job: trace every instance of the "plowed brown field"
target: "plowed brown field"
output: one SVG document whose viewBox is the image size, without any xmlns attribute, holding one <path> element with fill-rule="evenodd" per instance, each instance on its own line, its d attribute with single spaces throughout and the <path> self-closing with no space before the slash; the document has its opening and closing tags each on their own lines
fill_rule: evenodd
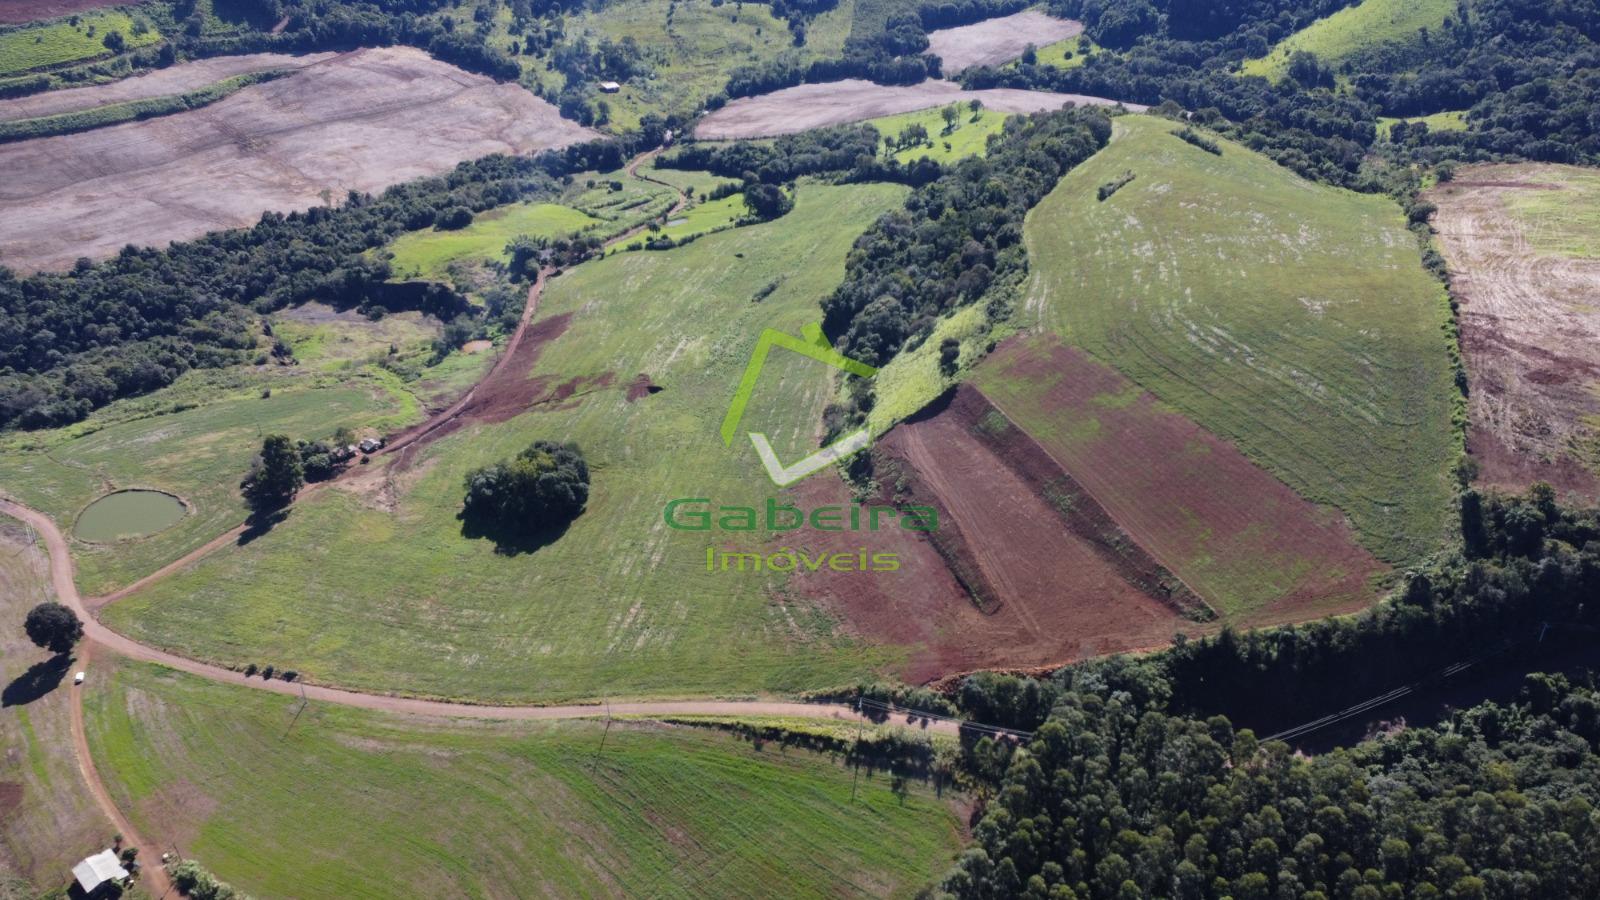
<svg viewBox="0 0 1600 900">
<path fill-rule="evenodd" d="M 1006 343 L 980 365 L 973 379 L 1002 413 L 1022 428 L 1143 548 L 1230 621 L 1249 624 L 1295 620 L 1360 608 L 1374 599 L 1371 580 L 1386 568 L 1358 544 L 1340 514 L 1306 501 L 1234 447 L 1170 409 L 1112 369 L 1050 337 L 1035 337 Z"/>
<path fill-rule="evenodd" d="M 216 230 L 253 224 L 263 212 L 300 209 L 340 200 L 348 190 L 375 191 L 405 180 L 442 173 L 462 161 L 494 153 L 527 153 L 589 139 L 594 133 L 560 117 L 554 107 L 520 87 L 471 74 L 409 48 L 362 49 L 303 68 L 288 77 L 246 88 L 221 101 L 189 112 L 67 135 L 0 145 L 0 170 L 11 176 L 0 182 L 0 263 L 23 271 L 66 267 L 79 257 L 106 257 L 130 242 L 158 246 Z"/>
<path fill-rule="evenodd" d="M 181 94 L 224 81 L 234 76 L 264 71 L 297 69 L 336 57 L 334 51 L 304 54 L 261 53 L 216 57 L 191 61 L 104 84 L 55 90 L 29 96 L 0 100 L 0 122 L 55 115 L 138 100 Z"/>
<path fill-rule="evenodd" d="M 854 78 L 824 83 L 806 84 L 757 96 L 737 99 L 700 120 L 694 135 L 702 139 L 743 139 L 792 134 L 811 129 L 978 100 L 988 109 L 1008 113 L 1032 113 L 1061 108 L 1069 103 L 1081 105 L 1117 105 L 1117 101 L 1088 96 L 1006 88 L 966 91 L 948 81 L 930 80 L 907 86 L 885 86 Z M 1145 111 L 1144 105 L 1121 104 L 1135 111 Z"/>
<path fill-rule="evenodd" d="M 1459 302 L 1460 333 L 1470 388 L 1468 450 L 1479 461 L 1481 482 L 1518 491 L 1540 479 L 1589 499 L 1600 497 L 1600 427 L 1600 254 L 1557 253 L 1535 245 L 1538 218 L 1527 213 L 1525 200 L 1555 206 L 1587 203 L 1574 181 L 1588 171 L 1574 167 L 1539 164 L 1467 166 L 1455 179 L 1432 190 L 1428 197 L 1439 207 L 1434 223 L 1450 270 L 1453 293 Z"/>
<path fill-rule="evenodd" d="M 915 647 L 903 678 L 925 681 L 976 668 L 1026 668 L 1165 644 L 1177 632 L 1199 627 L 1134 583 L 1135 573 L 1122 558 L 1067 525 L 1047 500 L 1037 471 L 1015 464 L 1016 448 L 983 432 L 988 404 L 975 389 L 937 413 L 898 425 L 875 449 L 883 482 L 900 481 L 914 504 L 930 503 L 940 510 L 940 546 L 923 534 L 891 527 L 875 532 L 803 532 L 807 550 L 897 552 L 901 571 L 889 574 L 815 572 L 797 575 L 791 584 L 803 593 L 832 603 L 849 626 L 872 640 Z M 818 477 L 799 486 L 796 500 L 806 507 L 849 501 L 844 488 L 836 480 Z"/>
<path fill-rule="evenodd" d="M 1019 58 L 1029 45 L 1040 47 L 1077 36 L 1085 30 L 1083 24 L 1077 21 L 1057 18 L 1036 10 L 1025 10 L 1014 14 L 990 19 L 963 26 L 936 30 L 928 33 L 929 52 L 941 57 L 943 73 L 951 75 L 969 67 L 980 65 L 995 65 Z"/>
<path fill-rule="evenodd" d="M 114 5 L 131 5 L 121 3 L 117 0 L 0 0 L 0 24 L 18 24 L 48 18 L 58 17 Z"/>
</svg>

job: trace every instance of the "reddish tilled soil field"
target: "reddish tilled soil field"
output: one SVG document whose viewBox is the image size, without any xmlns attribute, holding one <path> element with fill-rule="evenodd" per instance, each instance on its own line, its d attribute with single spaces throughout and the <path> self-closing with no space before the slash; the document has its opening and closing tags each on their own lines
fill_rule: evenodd
<svg viewBox="0 0 1600 900">
<path fill-rule="evenodd" d="M 814 128 L 859 121 L 977 99 L 988 109 L 1009 113 L 1031 113 L 1061 108 L 1070 102 L 1081 105 L 1117 105 L 1116 101 L 1096 97 L 1017 89 L 993 89 L 966 91 L 948 81 L 931 80 L 908 86 L 884 86 L 856 78 L 816 84 L 806 84 L 752 97 L 737 99 L 700 120 L 694 135 L 702 139 L 745 139 L 796 133 Z M 1147 108 L 1137 104 L 1122 104 L 1129 109 L 1142 112 Z"/>
<path fill-rule="evenodd" d="M 265 210 L 287 211 L 340 201 L 348 190 L 375 191 L 401 181 L 447 171 L 461 161 L 499 152 L 527 153 L 589 139 L 594 133 L 560 117 L 554 107 L 517 85 L 499 83 L 440 62 L 413 48 L 362 49 L 305 67 L 284 78 L 246 88 L 221 101 L 188 112 L 66 135 L 0 145 L 0 170 L 11 176 L 0 183 L 0 263 L 22 271 L 68 267 L 77 257 L 105 258 L 130 242 L 158 247 L 214 230 L 254 224 Z"/>
<path fill-rule="evenodd" d="M 1439 207 L 1434 222 L 1450 270 L 1452 290 L 1459 303 L 1460 334 L 1469 382 L 1468 450 L 1479 463 L 1482 484 L 1519 491 L 1539 480 L 1592 500 L 1600 497 L 1600 481 L 1595 471 L 1600 454 L 1600 317 L 1595 304 L 1600 295 L 1600 258 L 1542 253 L 1529 242 L 1529 222 L 1507 206 L 1514 195 L 1575 193 L 1567 178 L 1587 170 L 1543 164 L 1467 166 L 1453 180 L 1430 191 L 1427 197 Z"/>
<path fill-rule="evenodd" d="M 1027 474 L 1018 471 L 976 426 L 987 405 L 975 390 L 973 400 L 896 427 L 874 450 L 884 467 L 879 479 L 886 493 L 899 489 L 899 503 L 935 505 L 940 511 L 941 536 L 938 546 L 924 534 L 890 527 L 874 532 L 803 532 L 788 541 L 805 543 L 808 550 L 895 552 L 903 566 L 897 573 L 805 573 L 790 583 L 805 595 L 822 598 L 840 611 L 845 623 L 872 641 L 916 647 L 903 676 L 917 682 L 982 667 L 1010 668 L 1056 664 L 1086 657 L 1165 644 L 1176 633 L 1198 627 L 1129 581 L 1129 572 L 1100 546 L 1067 528 Z M 849 501 L 846 489 L 832 478 L 816 477 L 797 488 L 797 501 L 806 507 Z M 971 593 L 981 593 L 982 611 Z"/>
<path fill-rule="evenodd" d="M 1024 429 L 1143 548 L 1231 622 L 1249 624 L 1298 620 L 1361 608 L 1374 598 L 1372 580 L 1386 568 L 1358 544 L 1341 515 L 1308 502 L 1226 442 L 1164 406 L 1115 371 L 1053 338 L 1036 337 L 1007 341 L 979 366 L 973 380 L 1007 418 Z"/>
<path fill-rule="evenodd" d="M 947 76 L 976 65 L 997 65 L 1019 58 L 1029 44 L 1039 47 L 1078 36 L 1084 29 L 1082 22 L 1056 18 L 1034 9 L 967 25 L 928 32 L 929 52 L 941 58 L 943 71 Z"/>
</svg>

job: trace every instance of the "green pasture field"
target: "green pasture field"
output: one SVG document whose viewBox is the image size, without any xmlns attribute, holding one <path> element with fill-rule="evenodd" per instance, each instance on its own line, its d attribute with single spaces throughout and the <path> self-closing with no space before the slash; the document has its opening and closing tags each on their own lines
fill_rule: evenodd
<svg viewBox="0 0 1600 900">
<path fill-rule="evenodd" d="M 473 259 L 509 261 L 509 255 L 504 252 L 507 244 L 520 235 L 535 237 L 558 237 L 599 227 L 604 221 L 579 210 L 553 203 L 537 202 L 513 204 L 479 213 L 465 228 L 452 230 L 426 229 L 407 233 L 395 239 L 386 249 L 394 255 L 391 264 L 396 278 L 442 280 L 448 277 L 447 268 L 452 261 Z"/>
<path fill-rule="evenodd" d="M 1081 67 L 1092 55 L 1110 52 L 1102 48 L 1085 35 L 1075 37 L 1052 43 L 1036 49 L 1038 64 L 1064 69 Z"/>
<path fill-rule="evenodd" d="M 815 17 L 808 28 L 806 45 L 795 49 L 786 21 L 773 16 L 767 4 L 690 2 L 670 4 L 652 0 L 622 0 L 572 14 L 565 18 L 565 40 L 574 41 L 583 36 L 593 46 L 606 39 L 618 42 L 631 37 L 646 53 L 652 73 L 627 80 L 618 94 L 594 93 L 593 100 L 605 102 L 610 112 L 609 127 L 615 131 L 635 128 L 644 114 L 693 113 L 711 96 L 723 90 L 733 69 L 773 61 L 786 54 L 805 59 L 839 56 L 848 33 L 855 2 L 846 2 Z M 559 92 L 564 76 L 548 69 L 545 56 L 520 56 L 526 83 Z M 521 37 L 510 33 L 511 15 L 504 7 L 496 22 L 492 43 L 506 49 Z M 455 17 L 471 24 L 472 5 L 459 7 Z"/>
<path fill-rule="evenodd" d="M 296 506 L 285 522 L 246 546 L 227 549 L 103 612 L 113 627 L 190 655 L 225 663 L 270 662 L 316 678 L 368 690 L 501 701 L 798 691 L 837 684 L 896 664 L 904 650 L 862 645 L 816 605 L 772 598 L 783 577 L 769 572 L 705 571 L 706 548 L 755 548 L 754 535 L 669 530 L 662 516 L 666 502 L 679 497 L 758 506 L 777 493 L 745 438 L 724 448 L 717 429 L 762 328 L 795 333 L 820 318 L 819 300 L 839 283 L 851 243 L 880 215 L 904 201 L 905 189 L 891 184 L 836 186 L 802 182 L 794 211 L 775 221 L 712 234 L 672 251 L 616 254 L 575 267 L 548 285 L 535 326 L 559 317 L 568 323 L 534 365 L 532 395 L 569 383 L 571 392 L 501 424 L 472 424 L 419 452 L 405 471 L 393 473 L 393 506 L 347 491 L 326 491 Z M 584 447 L 594 479 L 587 510 L 562 537 L 531 552 L 498 552 L 490 539 L 465 537 L 457 517 L 467 471 L 517 453 L 536 439 L 572 440 Z M 815 448 L 821 410 L 833 393 L 832 372 L 795 353 L 772 357 L 741 430 L 764 430 L 786 460 Z M 643 373 L 663 390 L 628 402 L 625 386 Z"/>
<path fill-rule="evenodd" d="M 69 535 L 78 513 L 95 498 L 113 490 L 136 487 L 164 490 L 185 499 L 190 511 L 177 525 L 142 539 L 106 544 L 74 543 L 79 589 L 89 596 L 101 595 L 140 578 L 243 521 L 247 513 L 236 488 L 266 433 L 279 432 L 306 439 L 328 438 L 340 425 L 388 430 L 421 418 L 420 408 L 394 375 L 370 369 L 341 378 L 283 367 L 240 367 L 226 370 L 199 370 L 186 374 L 173 386 L 143 397 L 119 401 L 94 412 L 86 421 L 56 429 L 12 434 L 0 439 L 0 491 L 50 515 Z"/>
<path fill-rule="evenodd" d="M 299 366 L 313 371 L 334 374 L 359 374 L 366 366 L 380 366 L 399 378 L 405 392 L 430 411 L 446 407 L 479 380 L 496 357 L 492 347 L 470 352 L 454 352 L 434 363 L 432 342 L 443 330 L 438 320 L 413 311 L 390 313 L 374 321 L 353 310 L 338 312 L 321 303 L 308 303 L 273 315 L 274 336 L 289 345 Z"/>
<path fill-rule="evenodd" d="M 681 190 L 686 190 L 692 188 L 696 197 L 704 197 L 723 184 L 737 183 L 736 179 L 719 176 L 703 170 L 691 170 L 657 166 L 653 164 L 641 171 L 650 178 L 669 184 Z"/>
<path fill-rule="evenodd" d="M 67 18 L 0 30 L 0 75 L 10 75 L 31 70 L 111 54 L 102 41 L 113 30 L 121 33 L 129 49 L 150 45 L 160 40 L 161 36 L 147 19 L 144 34 L 134 34 L 135 16 L 120 10 L 101 10 L 79 14 L 76 26 Z"/>
<path fill-rule="evenodd" d="M 697 202 L 670 220 L 657 234 L 677 240 L 733 226 L 749 214 L 741 192 L 718 200 Z"/>
<path fill-rule="evenodd" d="M 1023 318 L 1057 331 L 1215 434 L 1230 441 L 1305 497 L 1344 511 L 1371 552 L 1395 566 L 1416 562 L 1439 547 L 1446 533 L 1452 489 L 1448 473 L 1461 448 L 1453 418 L 1460 400 L 1452 379 L 1447 301 L 1442 287 L 1422 269 L 1417 243 L 1392 200 L 1313 184 L 1237 144 L 1220 140 L 1220 157 L 1173 137 L 1174 123 L 1157 117 L 1120 116 L 1110 146 L 1071 172 L 1029 216 L 1024 233 L 1032 267 Z M 1102 203 L 1097 189 L 1131 169 L 1136 178 Z"/>
<path fill-rule="evenodd" d="M 21 791 L 17 803 L 0 814 L 0 896 L 36 896 L 4 894 L 6 862 L 40 888 L 65 883 L 70 867 L 88 853 L 103 849 L 113 830 L 83 783 L 72 746 L 70 695 L 71 665 L 59 668 L 62 681 L 57 688 L 19 703 L 9 695 L 0 710 L 0 783 Z M 51 659 L 52 654 L 31 644 L 21 625 L 29 609 L 51 597 L 44 544 L 25 526 L 11 518 L 0 518 L 0 621 L 7 626 L 0 630 L 0 688 L 26 681 L 25 672 Z"/>
<path fill-rule="evenodd" d="M 1466 117 L 1467 112 L 1463 110 L 1437 112 L 1426 116 L 1408 117 L 1379 117 L 1377 121 L 1380 139 L 1387 139 L 1391 126 L 1403 121 L 1409 123 L 1422 123 L 1427 125 L 1430 131 L 1464 131 L 1467 127 Z"/>
<path fill-rule="evenodd" d="M 1590 259 L 1600 258 L 1600 174 L 1594 170 L 1570 166 L 1545 165 L 1537 167 L 1531 175 L 1534 180 L 1560 185 L 1560 190 L 1507 191 L 1502 194 L 1509 212 L 1522 223 L 1529 243 L 1538 251 L 1549 254 Z"/>
<path fill-rule="evenodd" d="M 640 722 L 600 722 L 500 723 L 408 718 L 311 702 L 297 717 L 299 699 L 212 683 L 149 665 L 122 663 L 113 673 L 101 667 L 87 687 L 86 718 L 91 748 L 115 801 L 153 841 L 173 842 L 224 880 L 256 897 L 491 896 L 909 896 L 944 873 L 961 846 L 956 817 L 927 784 L 913 778 L 897 794 L 891 774 L 864 770 L 852 801 L 852 770 L 842 759 L 769 743 L 759 747 L 718 730 Z"/>
<path fill-rule="evenodd" d="M 1289 59 L 1297 51 L 1311 52 L 1325 65 L 1334 65 L 1369 48 L 1406 41 L 1423 28 L 1438 29 L 1457 8 L 1457 0 L 1364 0 L 1357 5 L 1346 7 L 1279 41 L 1265 57 L 1245 61 L 1241 71 L 1245 75 L 1255 75 L 1277 80 L 1287 74 Z"/>
<path fill-rule="evenodd" d="M 334 372 L 352 369 L 387 358 L 392 345 L 398 352 L 394 355 L 409 358 L 429 348 L 442 329 L 437 320 L 414 311 L 390 313 L 377 320 L 372 320 L 353 310 L 338 312 L 322 303 L 309 303 L 273 314 L 273 335 L 290 346 L 299 365 L 323 372 Z"/>
<path fill-rule="evenodd" d="M 985 153 L 987 137 L 1000 131 L 1008 114 L 982 108 L 975 114 L 962 102 L 953 132 L 946 134 L 940 107 L 869 120 L 866 124 L 874 126 L 884 138 L 886 147 L 889 138 L 898 136 L 904 128 L 914 124 L 921 124 L 927 131 L 930 143 L 897 151 L 893 157 L 901 162 L 910 162 L 923 158 L 929 158 L 942 164 L 966 157 Z"/>
</svg>

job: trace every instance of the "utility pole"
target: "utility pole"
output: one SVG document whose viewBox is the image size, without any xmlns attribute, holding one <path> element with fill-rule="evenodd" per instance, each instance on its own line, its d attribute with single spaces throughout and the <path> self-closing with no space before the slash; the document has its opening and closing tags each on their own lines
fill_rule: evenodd
<svg viewBox="0 0 1600 900">
<path fill-rule="evenodd" d="M 283 735 L 280 739 L 286 739 L 298 719 L 308 704 L 309 700 L 306 694 L 304 684 L 299 685 L 302 695 L 302 703 L 291 720 Z"/>
<path fill-rule="evenodd" d="M 861 698 L 858 697 L 856 708 L 858 719 L 858 729 L 853 754 L 855 758 L 855 770 L 852 783 L 852 804 L 857 800 L 857 788 L 859 780 L 860 760 L 860 747 L 864 722 Z"/>
<path fill-rule="evenodd" d="M 597 755 L 603 754 L 604 747 L 612 721 L 611 713 L 609 703 L 609 698 L 604 701 L 606 709 L 605 727 L 603 733 L 599 751 Z"/>
</svg>

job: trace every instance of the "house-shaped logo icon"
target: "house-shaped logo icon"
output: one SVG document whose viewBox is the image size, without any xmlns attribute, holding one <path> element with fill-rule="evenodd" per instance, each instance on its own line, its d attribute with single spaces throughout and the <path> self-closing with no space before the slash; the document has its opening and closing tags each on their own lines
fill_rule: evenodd
<svg viewBox="0 0 1600 900">
<path fill-rule="evenodd" d="M 831 347 L 818 324 L 804 326 L 801 339 L 773 329 L 766 329 L 761 333 L 721 428 L 721 436 L 725 446 L 731 446 L 748 403 L 754 391 L 769 352 L 774 346 L 787 349 L 859 377 L 873 377 L 878 369 L 839 354 Z M 771 480 L 780 487 L 788 486 L 866 447 L 871 442 L 868 429 L 862 428 L 848 434 L 826 447 L 791 465 L 785 466 L 778 459 L 767 437 L 762 433 L 750 432 L 749 437 Z"/>
</svg>

